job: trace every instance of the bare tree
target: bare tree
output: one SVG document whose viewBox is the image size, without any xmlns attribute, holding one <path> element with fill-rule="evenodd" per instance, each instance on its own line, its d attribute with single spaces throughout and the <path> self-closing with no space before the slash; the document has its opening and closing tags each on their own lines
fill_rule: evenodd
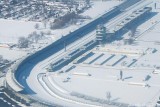
<svg viewBox="0 0 160 107">
<path fill-rule="evenodd" d="M 42 30 L 40 33 L 40 38 L 41 40 L 44 36 L 44 32 Z"/>
<path fill-rule="evenodd" d="M 33 42 L 37 43 L 38 41 L 38 40 L 42 39 L 42 36 L 44 36 L 44 33 L 40 32 L 42 33 L 38 34 L 37 33 L 35 30 L 34 32 L 28 35 L 28 39 L 32 42 Z"/>
<path fill-rule="evenodd" d="M 32 42 L 34 42 L 34 38 L 32 33 L 28 35 L 28 39 Z"/>
<path fill-rule="evenodd" d="M 37 22 L 35 25 L 35 29 L 39 29 L 39 24 Z"/>
<path fill-rule="evenodd" d="M 29 40 L 28 39 L 24 37 L 20 37 L 18 41 L 18 47 L 21 48 L 28 48 L 29 44 Z"/>
<path fill-rule="evenodd" d="M 37 43 L 39 39 L 40 41 L 41 37 L 38 33 L 37 35 L 33 35 L 35 36 L 35 42 Z"/>
<path fill-rule="evenodd" d="M 47 26 L 47 21 L 44 21 L 43 23 L 45 30 Z"/>
</svg>

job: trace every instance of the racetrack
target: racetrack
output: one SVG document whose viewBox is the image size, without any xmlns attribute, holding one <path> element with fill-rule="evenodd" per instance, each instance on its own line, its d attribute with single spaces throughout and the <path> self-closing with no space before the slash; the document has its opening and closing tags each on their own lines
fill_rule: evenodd
<svg viewBox="0 0 160 107">
<path fill-rule="evenodd" d="M 119 8 L 118 7 L 114 8 L 100 17 L 91 22 L 90 23 L 75 31 L 60 39 L 49 46 L 39 51 L 23 60 L 24 61 L 20 64 L 15 72 L 15 77 L 20 84 L 24 87 L 24 90 L 20 93 L 31 95 L 42 99 L 47 101 L 48 102 L 55 102 L 59 104 L 64 104 L 70 106 L 74 106 L 78 107 L 79 106 L 81 107 L 82 105 L 80 104 L 77 106 L 77 103 L 74 103 L 68 102 L 64 100 L 60 100 L 55 97 L 52 96 L 48 93 L 44 89 L 38 80 L 37 77 L 40 73 L 46 73 L 46 69 L 45 69 L 49 64 L 57 59 L 58 59 L 67 55 L 68 51 L 64 52 L 64 41 L 67 46 L 67 50 L 73 50 L 80 46 L 80 43 L 83 43 L 82 44 L 90 41 L 94 39 L 94 31 L 97 25 L 103 22 L 107 22 L 118 15 L 119 15 L 126 9 L 135 3 L 139 2 L 141 0 L 134 0 L 129 0 L 125 2 L 124 3 L 123 5 L 128 3 L 128 7 L 123 8 L 124 10 L 122 10 Z M 86 106 L 86 107 L 89 105 L 83 105 Z M 89 38 L 88 40 L 85 38 Z"/>
</svg>

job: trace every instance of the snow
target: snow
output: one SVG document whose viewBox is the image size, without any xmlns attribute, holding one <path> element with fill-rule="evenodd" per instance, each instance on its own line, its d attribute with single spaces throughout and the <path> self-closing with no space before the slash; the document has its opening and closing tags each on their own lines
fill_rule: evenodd
<svg viewBox="0 0 160 107">
<path fill-rule="evenodd" d="M 17 43 L 17 41 L 19 37 L 25 37 L 29 35 L 27 34 L 33 33 L 31 32 L 35 31 L 34 25 L 35 27 L 36 22 L 27 22 L 23 21 L 11 20 L 0 19 L 0 43 Z"/>
<path fill-rule="evenodd" d="M 6 48 L 0 47 L 0 55 L 2 55 L 4 59 L 7 59 L 13 61 L 15 60 L 23 57 L 26 56 L 26 52 L 25 51 L 17 50 L 12 50 L 8 48 Z"/>
<path fill-rule="evenodd" d="M 47 25 L 47 28 L 44 28 L 42 23 L 40 22 L 35 22 L 22 20 L 18 20 L 0 19 L 0 42 L 2 45 L 9 44 L 16 44 L 18 40 L 19 37 L 26 37 L 30 34 L 35 31 L 37 32 L 41 32 L 42 31 L 47 33 L 49 30 L 51 33 L 51 35 L 45 35 L 47 38 L 44 40 L 39 41 L 42 42 L 37 44 L 33 44 L 35 48 L 43 47 L 47 45 L 49 43 L 51 43 L 60 38 L 72 32 L 80 27 L 84 24 L 88 23 L 90 21 L 89 19 L 83 22 L 80 22 L 79 24 L 67 26 L 61 29 L 54 30 L 50 30 L 49 25 Z M 90 8 L 83 13 L 82 14 L 82 15 L 87 16 L 89 15 L 91 18 L 95 18 L 106 11 L 122 2 L 118 1 L 107 1 L 103 2 L 99 1 L 95 1 L 93 2 L 92 3 L 92 8 Z M 19 58 L 27 54 L 28 53 L 23 51 L 17 50 L 19 51 L 13 50 L 11 50 L 6 48 L 0 47 L 0 55 L 3 55 L 5 58 L 14 60 Z M 35 24 L 39 23 L 40 27 L 39 29 L 35 29 Z M 36 51 L 37 49 L 30 48 L 34 53 L 34 49 Z M 12 55 L 9 53 L 12 52 Z"/>
<path fill-rule="evenodd" d="M 90 60 L 101 53 L 106 54 L 91 64 L 84 64 L 83 62 L 78 64 L 73 64 L 73 62 L 68 65 L 69 66 L 75 65 L 75 68 L 66 73 L 59 74 L 58 76 L 50 75 L 50 78 L 53 78 L 56 83 L 60 85 L 58 86 L 67 90 L 81 93 L 98 98 L 106 99 L 106 92 L 110 91 L 112 96 L 111 100 L 114 101 L 126 103 L 137 106 L 154 106 L 160 95 L 160 80 L 159 73 L 154 75 L 153 71 L 158 68 L 155 67 L 160 67 L 159 60 L 160 62 L 160 45 L 159 31 L 160 25 L 160 9 L 154 10 L 153 11 L 159 12 L 148 20 L 147 20 L 141 25 L 137 28 L 139 32 L 135 37 L 134 44 L 128 45 L 123 45 L 123 39 L 128 38 L 128 32 L 124 35 L 122 40 L 114 41 L 114 42 L 103 47 L 98 50 L 94 49 L 92 50 L 95 54 L 89 58 Z M 110 65 L 114 63 L 120 59 L 124 55 L 128 56 L 114 66 L 98 65 L 95 63 L 99 63 L 105 59 L 106 55 L 111 55 L 113 54 L 117 55 L 110 59 L 111 64 Z M 73 72 L 88 73 L 92 75 L 91 77 L 85 76 L 77 76 L 73 75 L 72 76 Z M 118 80 L 120 74 L 119 73 L 120 70 L 122 70 L 124 74 L 124 81 Z M 72 78 L 69 82 L 65 83 L 62 81 L 68 77 Z M 147 81 L 143 81 L 148 74 L 152 77 Z M 133 58 L 137 60 L 131 67 L 126 67 L 133 62 Z M 154 53 L 150 52 L 154 49 L 158 50 Z M 122 66 L 122 62 L 126 62 L 126 66 Z M 148 84 L 151 87 L 144 86 Z M 142 54 L 145 53 L 145 55 Z"/>
<path fill-rule="evenodd" d="M 136 35 L 136 40 L 134 44 L 128 45 L 123 45 L 123 39 L 127 38 L 128 38 L 128 32 L 124 35 L 122 40 L 118 40 L 111 43 L 101 48 L 97 51 L 96 49 L 91 50 L 98 56 L 99 54 L 104 53 L 105 55 L 90 64 L 86 64 L 82 63 L 78 64 L 73 64 L 73 62 L 66 66 L 66 68 L 75 65 L 75 68 L 66 73 L 58 74 L 58 72 L 56 76 L 51 73 L 49 77 L 53 79 L 53 82 L 56 82 L 56 86 L 58 90 L 64 91 L 65 89 L 70 91 L 74 91 L 95 97 L 99 98 L 106 99 L 106 92 L 110 91 L 112 96 L 111 100 L 119 102 L 128 103 L 132 105 L 148 105 L 156 102 L 160 94 L 160 79 L 159 74 L 153 74 L 154 70 L 160 71 L 155 68 L 160 66 L 159 62 L 160 60 L 160 54 L 159 49 L 160 51 L 159 30 L 160 24 L 156 24 L 155 22 L 159 22 L 160 12 L 154 16 L 148 21 L 144 22 L 142 25 L 137 28 L 140 31 L 138 35 Z M 57 59 L 66 56 L 68 53 L 61 49 L 61 51 L 51 56 L 34 66 L 32 70 L 26 80 L 26 81 L 22 80 L 22 82 L 26 82 L 29 87 L 36 92 L 36 97 L 44 99 L 51 101 L 53 97 L 47 93 L 42 87 L 36 78 L 39 73 L 44 73 L 49 65 Z M 95 6 L 97 6 L 97 11 L 93 11 L 89 10 L 83 13 L 87 15 L 90 14 L 90 17 L 95 18 L 100 12 L 103 6 L 104 11 L 106 11 L 106 8 L 110 9 L 109 1 L 105 2 L 95 2 Z M 53 38 L 58 39 L 63 35 L 64 36 L 70 32 L 78 28 L 77 26 L 71 26 L 69 27 L 52 31 Z M 86 37 L 68 46 L 67 49 L 69 51 L 81 45 L 82 41 L 86 41 L 84 40 L 91 35 L 87 35 Z M 92 75 L 91 77 L 85 76 L 77 76 L 73 75 L 73 72 L 88 73 Z M 110 56 L 112 55 L 113 54 L 116 56 L 112 58 L 105 64 L 99 65 L 95 64 L 102 62 Z M 129 67 L 125 66 L 122 66 L 123 62 L 127 63 L 127 65 L 132 63 L 133 59 L 138 60 L 133 65 Z M 20 74 L 21 76 L 25 75 L 31 69 L 33 65 L 29 64 L 31 68 L 27 68 Z M 123 57 L 124 55 L 128 56 L 114 66 L 106 66 L 106 64 L 113 65 L 117 61 Z M 124 74 L 124 81 L 119 80 L 119 73 L 121 69 Z M 62 81 L 68 77 L 72 78 L 67 84 Z M 147 48 L 152 48 L 152 49 L 156 48 L 157 52 L 151 53 Z M 152 77 L 147 81 L 143 81 L 147 74 Z M 4 47 L 2 51 L 7 51 L 6 53 L 2 53 L 7 57 L 9 52 Z M 31 28 L 30 31 L 34 30 L 34 24 L 30 24 Z M 144 87 L 143 84 L 148 84 L 151 87 Z M 95 56 L 92 56 L 88 61 L 93 58 L 94 60 Z M 10 56 L 16 56 L 17 54 L 16 52 L 15 54 Z M 92 13 L 97 14 L 96 16 L 92 15 Z M 19 57 L 24 53 L 20 53 Z M 143 85 L 134 85 L 136 84 L 141 84 Z M 104 5 L 109 5 L 108 7 L 106 6 Z M 145 53 L 143 56 L 143 52 Z"/>
<path fill-rule="evenodd" d="M 16 20 L 0 19 L 0 43 L 17 43 L 18 38 L 21 37 L 27 37 L 28 35 L 29 34 L 35 31 L 45 31 L 49 30 L 49 26 L 47 29 L 43 29 L 43 28 L 39 30 L 35 29 L 35 27 L 34 27 L 36 23 L 39 23 L 42 28 L 42 23 L 38 22 L 24 21 Z M 98 1 L 99 2 L 95 1 L 94 0 L 92 8 L 90 8 L 83 13 L 81 14 L 85 16 L 87 15 L 88 17 L 88 15 L 92 18 L 96 18 L 98 15 L 103 13 L 113 7 L 117 5 L 122 2 L 116 1 L 104 1 L 106 2 Z M 62 35 L 64 36 L 73 31 L 79 28 L 81 26 L 77 25 L 70 25 L 72 26 L 68 26 L 61 29 L 54 30 L 50 31 L 53 33 L 55 39 L 57 39 L 61 37 Z M 85 21 L 83 24 L 87 23 L 89 21 Z"/>
<path fill-rule="evenodd" d="M 87 10 L 83 13 L 80 15 L 88 16 L 92 18 L 95 18 L 103 13 L 104 13 L 115 6 L 116 6 L 121 3 L 123 2 L 121 1 L 93 1 L 92 6 L 92 7 Z"/>
<path fill-rule="evenodd" d="M 93 1 L 92 7 L 87 10 L 83 13 L 80 15 L 87 16 L 88 16 L 92 18 L 93 19 L 99 16 L 100 15 L 104 14 L 106 12 L 110 9 L 114 7 L 115 6 L 116 6 L 121 3 L 123 2 L 121 1 Z M 86 20 L 83 22 L 78 23 L 80 24 L 72 25 L 68 26 L 60 29 L 54 30 L 51 32 L 53 33 L 55 38 L 61 38 L 61 37 L 66 35 L 70 33 L 71 32 L 75 31 L 77 29 L 90 21 L 91 20 Z"/>
<path fill-rule="evenodd" d="M 142 81 L 146 75 L 150 74 L 153 71 L 139 70 L 123 70 L 125 80 L 123 81 L 118 81 L 117 78 L 119 74 L 119 70 L 113 69 L 107 69 L 107 70 L 101 67 L 99 68 L 87 67 L 86 66 L 84 70 L 84 67 L 77 66 L 74 70 L 70 71 L 70 73 L 66 74 L 62 74 L 58 76 L 50 76 L 61 86 L 59 87 L 63 87 L 66 89 L 70 91 L 74 91 L 88 95 L 98 98 L 106 99 L 106 93 L 107 91 L 111 92 L 112 98 L 112 100 L 117 99 L 118 102 L 122 102 L 132 104 L 136 104 L 141 103 L 139 104 L 147 103 L 158 93 L 159 96 L 159 92 L 160 88 L 159 83 L 157 79 L 159 79 L 159 76 L 155 75 L 151 75 L 151 80 L 149 80 L 149 84 L 152 86 L 149 88 L 141 86 L 131 85 L 128 84 L 132 82 L 135 83 L 146 83 Z M 75 76 L 70 74 L 73 72 L 82 72 L 89 73 L 93 76 L 90 77 L 82 76 Z M 67 78 L 68 76 L 71 78 L 70 82 L 66 83 L 62 83 L 63 79 Z M 157 81 L 157 83 L 153 83 L 154 79 L 155 77 Z M 78 85 L 75 84 L 80 84 Z M 147 95 L 145 94 L 148 93 Z"/>
<path fill-rule="evenodd" d="M 92 64 L 83 64 L 85 63 L 75 64 L 76 68 L 73 69 L 66 73 L 63 73 L 56 76 L 52 75 L 50 75 L 59 86 L 70 91 L 73 91 L 81 93 L 98 98 L 106 99 L 106 91 L 110 91 L 112 95 L 112 100 L 116 99 L 115 101 L 131 104 L 131 105 L 138 104 L 147 104 L 151 102 L 149 101 L 155 100 L 160 94 L 159 75 L 156 75 L 152 74 L 153 70 L 154 69 L 143 67 L 124 67 L 120 66 L 122 62 L 110 67 L 105 64 L 101 65 L 95 65 L 99 59 L 98 59 Z M 144 61 L 140 59 L 144 57 L 140 57 L 127 56 L 126 60 L 125 61 L 130 63 L 133 59 L 131 58 L 136 59 L 143 63 Z M 86 73 L 88 73 L 92 75 L 91 77 L 85 76 L 78 76 L 72 75 L 73 72 Z M 122 70 L 124 74 L 124 81 L 118 81 L 119 73 L 120 70 Z M 135 85 L 129 85 L 132 83 L 141 84 L 145 84 L 147 83 L 152 86 L 149 88 L 141 86 Z M 151 75 L 151 79 L 149 81 L 145 82 L 142 80 L 144 79 L 146 75 Z M 63 82 L 63 80 L 68 77 L 72 78 L 71 79 L 70 82 L 66 83 Z M 119 60 L 114 57 L 109 60 L 112 62 Z M 103 53 L 105 52 L 98 52 L 95 54 L 100 55 L 98 54 Z M 71 62 L 68 66 L 72 66 Z M 106 51 L 105 54 L 109 55 Z M 118 57 L 122 55 L 116 55 Z M 91 56 L 90 58 L 94 57 L 95 56 Z M 144 56 L 145 58 L 149 56 Z M 147 95 L 145 94 L 148 93 Z"/>
</svg>

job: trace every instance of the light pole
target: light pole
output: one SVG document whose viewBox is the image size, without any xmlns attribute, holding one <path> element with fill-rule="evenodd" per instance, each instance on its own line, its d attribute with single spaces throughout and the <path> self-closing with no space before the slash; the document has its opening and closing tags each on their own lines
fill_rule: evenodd
<svg viewBox="0 0 160 107">
<path fill-rule="evenodd" d="M 67 41 L 63 40 L 64 50 L 65 53 L 66 51 L 66 42 Z M 62 40 L 64 36 L 62 34 Z"/>
<path fill-rule="evenodd" d="M 124 71 L 120 70 L 120 80 L 124 79 L 123 78 L 123 72 Z"/>
</svg>

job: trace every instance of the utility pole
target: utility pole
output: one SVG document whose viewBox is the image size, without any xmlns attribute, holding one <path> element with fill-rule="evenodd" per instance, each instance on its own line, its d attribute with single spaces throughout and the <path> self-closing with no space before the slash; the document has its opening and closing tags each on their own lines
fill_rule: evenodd
<svg viewBox="0 0 160 107">
<path fill-rule="evenodd" d="M 64 47 L 64 52 L 66 52 L 66 41 L 64 39 L 63 43 Z M 64 36 L 62 34 L 62 40 Z"/>
<path fill-rule="evenodd" d="M 66 53 L 66 43 L 64 39 L 64 50 Z"/>
<path fill-rule="evenodd" d="M 158 1 L 154 0 L 154 8 L 157 9 L 157 2 Z"/>
<path fill-rule="evenodd" d="M 106 97 L 108 101 L 109 103 L 111 98 L 111 93 L 110 92 L 106 92 Z"/>
</svg>

